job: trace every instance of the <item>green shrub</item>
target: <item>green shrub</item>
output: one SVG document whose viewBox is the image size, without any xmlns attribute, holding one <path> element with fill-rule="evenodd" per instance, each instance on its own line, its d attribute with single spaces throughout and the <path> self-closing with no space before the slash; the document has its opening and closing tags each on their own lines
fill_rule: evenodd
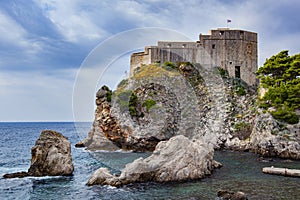
<svg viewBox="0 0 300 200">
<path fill-rule="evenodd" d="M 250 124 L 243 121 L 241 122 L 239 122 L 235 124 L 234 128 L 238 131 L 244 128 L 249 128 L 250 126 Z"/>
<path fill-rule="evenodd" d="M 129 112 L 132 117 L 133 117 L 137 116 L 137 112 L 135 108 L 136 107 L 130 106 L 129 107 Z"/>
<path fill-rule="evenodd" d="M 176 69 L 176 65 L 172 62 L 166 61 L 163 65 L 163 66 L 167 66 L 172 68 L 175 69 Z"/>
<path fill-rule="evenodd" d="M 297 124 L 299 121 L 299 117 L 295 114 L 296 113 L 292 111 L 284 108 L 279 108 L 278 110 L 271 112 L 272 116 L 276 119 L 280 121 L 285 122 L 291 124 Z"/>
<path fill-rule="evenodd" d="M 125 91 L 121 91 L 121 92 L 116 94 L 116 101 L 119 105 L 121 111 L 124 112 L 128 109 L 129 105 L 130 96 L 132 95 L 133 91 L 131 90 L 123 90 Z"/>
<path fill-rule="evenodd" d="M 137 112 L 136 108 L 138 101 L 138 97 L 133 93 L 132 93 L 129 99 L 129 105 L 128 103 L 129 109 L 130 114 L 132 117 L 137 116 Z"/>
<path fill-rule="evenodd" d="M 147 112 L 149 112 L 150 108 L 153 107 L 156 103 L 156 101 L 152 99 L 147 99 L 147 100 L 143 102 L 143 107 L 146 107 Z"/>
<path fill-rule="evenodd" d="M 238 137 L 240 140 L 244 140 L 250 137 L 251 131 L 251 124 L 247 123 L 243 121 L 241 122 L 239 122 L 235 124 L 234 129 L 235 127 L 235 132 L 234 136 Z"/>
<path fill-rule="evenodd" d="M 112 92 L 113 91 L 109 90 L 106 95 L 107 101 L 110 102 L 111 102 L 112 98 Z"/>
<path fill-rule="evenodd" d="M 117 88 L 119 88 L 124 86 L 128 84 L 128 79 L 125 79 L 121 80 L 117 86 Z"/>
<path fill-rule="evenodd" d="M 237 86 L 235 90 L 236 90 L 237 95 L 242 96 L 246 95 L 246 93 L 245 89 L 241 86 Z"/>
<path fill-rule="evenodd" d="M 271 107 L 271 104 L 267 103 L 263 101 L 264 102 L 260 102 L 259 104 L 259 108 L 267 109 Z"/>
<path fill-rule="evenodd" d="M 168 71 L 174 71 L 176 69 L 170 66 L 163 65 L 162 68 Z"/>
<path fill-rule="evenodd" d="M 228 71 L 220 67 L 218 67 L 218 70 L 222 78 L 227 78 L 228 76 Z"/>
</svg>

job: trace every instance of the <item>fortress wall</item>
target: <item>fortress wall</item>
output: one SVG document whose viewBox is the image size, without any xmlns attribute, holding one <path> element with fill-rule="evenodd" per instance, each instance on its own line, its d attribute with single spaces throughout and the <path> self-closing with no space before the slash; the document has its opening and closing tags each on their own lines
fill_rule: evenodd
<svg viewBox="0 0 300 200">
<path fill-rule="evenodd" d="M 170 61 L 175 63 L 180 62 L 184 62 L 188 61 L 191 62 L 195 61 L 195 53 L 196 43 L 194 42 L 158 42 L 158 48 L 160 49 L 159 53 L 158 58 L 162 64 L 167 61 Z"/>
<path fill-rule="evenodd" d="M 133 76 L 134 75 L 134 71 L 144 62 L 145 57 L 147 57 L 144 52 L 137 52 L 139 53 L 134 53 L 131 55 L 130 62 L 130 76 Z"/>
<path fill-rule="evenodd" d="M 153 54 L 151 54 L 153 50 L 152 49 L 158 47 L 145 47 L 145 48 L 144 52 L 140 52 L 134 53 L 131 55 L 130 62 L 130 76 L 133 76 L 134 72 L 137 68 L 141 67 L 141 65 L 145 64 L 147 65 L 152 63 L 151 56 Z"/>
<path fill-rule="evenodd" d="M 257 34 L 252 32 L 245 31 L 239 30 L 219 29 L 217 30 L 212 30 L 210 35 L 204 35 L 200 34 L 199 39 L 200 39 L 199 43 L 211 57 L 213 61 L 213 65 L 221 67 L 224 69 L 226 69 L 231 77 L 236 77 L 236 67 L 238 66 L 240 70 L 240 78 L 246 82 L 250 85 L 254 85 L 257 84 L 257 80 L 255 74 L 254 74 L 257 69 Z"/>
<path fill-rule="evenodd" d="M 146 47 L 144 52 L 132 54 L 130 75 L 133 75 L 133 71 L 142 64 L 148 64 L 158 62 L 162 64 L 167 61 L 170 61 L 175 63 L 180 62 L 186 62 L 198 63 L 207 68 L 213 67 L 217 66 L 227 70 L 231 77 L 239 77 L 250 85 L 257 85 L 257 80 L 255 74 L 254 74 L 257 69 L 257 35 L 256 33 L 240 30 L 231 30 L 226 28 L 221 29 L 211 30 L 209 35 L 199 35 L 199 41 L 195 42 L 177 42 L 159 41 L 157 46 Z"/>
</svg>

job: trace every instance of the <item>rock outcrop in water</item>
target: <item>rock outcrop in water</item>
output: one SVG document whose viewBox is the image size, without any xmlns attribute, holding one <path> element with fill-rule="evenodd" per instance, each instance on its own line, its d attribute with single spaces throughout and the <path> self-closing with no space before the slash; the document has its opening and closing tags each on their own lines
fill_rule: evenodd
<svg viewBox="0 0 300 200">
<path fill-rule="evenodd" d="M 72 175 L 74 170 L 74 166 L 72 162 L 71 149 L 70 143 L 67 138 L 60 133 L 50 130 L 44 130 L 36 142 L 34 147 L 32 147 L 31 152 L 32 155 L 30 169 L 29 167 L 28 172 L 20 172 L 9 174 L 4 175 L 4 178 L 13 178 L 18 177 L 20 178 L 28 176 L 68 176 Z"/>
<path fill-rule="evenodd" d="M 125 169 L 123 169 L 120 176 L 115 176 L 111 174 L 107 168 L 99 168 L 90 178 L 87 185 L 106 185 L 119 186 L 131 183 L 153 181 L 160 182 L 179 181 L 183 181 L 199 179 L 211 174 L 212 170 L 221 167 L 221 164 L 213 160 L 214 151 L 212 147 L 204 143 L 200 140 L 191 141 L 187 138 L 181 135 L 172 137 L 169 141 L 165 141 L 158 143 L 155 150 L 151 156 L 144 159 L 140 158 L 131 163 L 126 165 Z"/>
</svg>

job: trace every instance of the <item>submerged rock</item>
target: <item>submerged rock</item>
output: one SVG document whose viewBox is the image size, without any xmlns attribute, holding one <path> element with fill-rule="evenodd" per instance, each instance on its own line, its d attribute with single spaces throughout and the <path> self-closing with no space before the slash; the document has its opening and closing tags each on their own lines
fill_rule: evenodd
<svg viewBox="0 0 300 200">
<path fill-rule="evenodd" d="M 28 172 L 19 172 L 11 174 L 7 174 L 2 177 L 7 178 L 13 178 L 18 177 L 20 178 L 28 176 L 67 176 L 72 175 L 74 170 L 74 166 L 72 162 L 71 150 L 70 143 L 67 138 L 60 133 L 50 130 L 44 130 L 36 142 L 34 147 L 32 147 L 31 152 L 32 155 L 30 169 L 29 167 Z"/>
<path fill-rule="evenodd" d="M 204 143 L 200 140 L 191 141 L 183 135 L 173 136 L 169 141 L 165 141 L 158 143 L 155 150 L 151 156 L 144 159 L 140 158 L 131 163 L 126 165 L 120 176 L 114 176 L 105 168 L 98 169 L 90 178 L 87 185 L 93 185 L 97 184 L 102 185 L 107 185 L 118 186 L 131 183 L 153 181 L 160 182 L 179 181 L 183 181 L 199 179 L 211 174 L 213 169 L 221 167 L 221 164 L 213 160 L 214 151 L 212 147 Z"/>
<path fill-rule="evenodd" d="M 77 142 L 75 145 L 75 147 L 80 148 L 81 148 L 85 147 L 84 143 L 81 141 Z"/>
<path fill-rule="evenodd" d="M 241 192 L 235 192 L 223 190 L 219 190 L 221 191 L 218 191 L 217 196 L 218 196 L 217 200 L 248 200 L 248 199 L 245 193 Z"/>
<path fill-rule="evenodd" d="M 29 176 L 28 172 L 21 171 L 23 172 L 19 172 L 8 174 L 3 175 L 3 178 L 23 178 Z"/>
</svg>

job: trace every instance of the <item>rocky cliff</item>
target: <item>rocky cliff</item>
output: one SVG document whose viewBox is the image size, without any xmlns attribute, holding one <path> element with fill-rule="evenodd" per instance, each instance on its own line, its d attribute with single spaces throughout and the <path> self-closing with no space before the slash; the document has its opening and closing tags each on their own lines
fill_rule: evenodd
<svg viewBox="0 0 300 200">
<path fill-rule="evenodd" d="M 153 64 L 139 68 L 129 80 L 123 80 L 115 91 L 111 91 L 106 87 L 102 87 L 97 94 L 95 119 L 89 135 L 83 142 L 84 146 L 91 149 L 103 149 L 114 150 L 119 148 L 140 151 L 153 151 L 158 143 L 169 139 L 177 135 L 183 135 L 190 139 L 199 139 L 217 149 L 221 148 L 256 152 L 266 156 L 276 156 L 287 158 L 299 159 L 299 124 L 291 127 L 275 120 L 270 115 L 262 113 L 256 105 L 257 96 L 256 89 L 251 87 L 237 79 L 230 78 L 225 70 L 186 63 L 179 63 L 175 65 L 170 62 L 164 65 Z"/>
</svg>

